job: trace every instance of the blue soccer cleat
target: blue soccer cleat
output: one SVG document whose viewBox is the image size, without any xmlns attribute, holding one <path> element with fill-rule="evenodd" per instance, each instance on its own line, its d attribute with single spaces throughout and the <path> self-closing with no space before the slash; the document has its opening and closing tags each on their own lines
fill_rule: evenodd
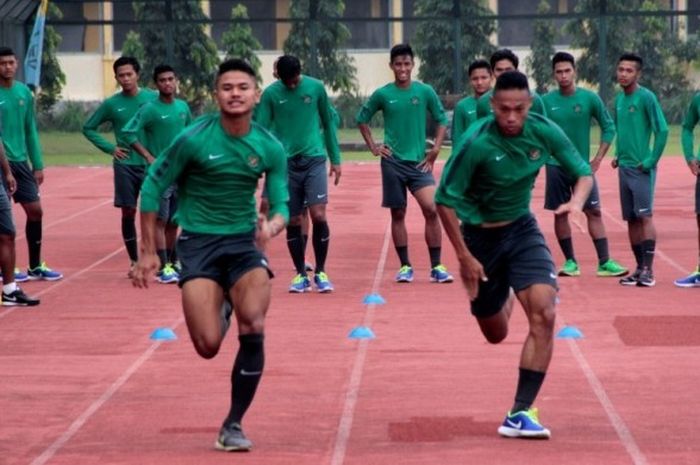
<svg viewBox="0 0 700 465">
<path fill-rule="evenodd" d="M 289 290 L 290 293 L 302 293 L 311 291 L 311 285 L 310 281 L 307 276 L 300 274 L 294 275 L 294 277 L 290 285 Z"/>
<path fill-rule="evenodd" d="M 441 264 L 431 269 L 430 276 L 430 281 L 436 283 L 450 283 L 454 281 L 453 276 L 449 273 L 444 265 Z"/>
<path fill-rule="evenodd" d="M 334 288 L 328 277 L 326 273 L 321 271 L 315 274 L 314 278 L 314 282 L 316 286 L 319 293 L 326 293 L 333 292 Z"/>
<path fill-rule="evenodd" d="M 157 274 L 156 279 L 159 283 L 164 284 L 169 284 L 178 283 L 180 278 L 179 273 L 175 269 L 171 263 L 167 263 L 159 273 Z"/>
<path fill-rule="evenodd" d="M 413 281 L 413 275 L 414 273 L 412 267 L 407 265 L 403 265 L 399 270 L 394 280 L 398 283 L 409 283 Z"/>
<path fill-rule="evenodd" d="M 35 268 L 28 269 L 27 275 L 29 280 L 39 280 L 54 281 L 62 279 L 63 275 L 59 272 L 51 269 L 47 266 L 45 262 L 43 262 Z M 17 282 L 17 277 L 15 277 L 15 278 Z"/>
<path fill-rule="evenodd" d="M 679 287 L 685 288 L 700 287 L 700 266 L 695 271 L 686 277 L 675 280 L 674 284 Z"/>
<path fill-rule="evenodd" d="M 513 414 L 508 413 L 502 425 L 498 428 L 498 432 L 501 436 L 513 438 L 548 439 L 551 437 L 551 432 L 540 424 L 538 418 L 538 411 L 535 407 L 530 409 L 517 412 Z"/>
</svg>

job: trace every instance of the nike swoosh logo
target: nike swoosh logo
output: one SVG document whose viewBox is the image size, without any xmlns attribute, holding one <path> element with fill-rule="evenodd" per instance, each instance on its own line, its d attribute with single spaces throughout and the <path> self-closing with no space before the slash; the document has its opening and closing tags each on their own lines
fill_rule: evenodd
<svg viewBox="0 0 700 465">
<path fill-rule="evenodd" d="M 559 107 L 551 107 L 551 111 L 555 111 L 561 108 Z"/>
<path fill-rule="evenodd" d="M 220 158 L 224 156 L 224 154 L 209 154 L 208 158 L 210 159 L 208 160 L 215 160 Z"/>
<path fill-rule="evenodd" d="M 328 242 L 330 238 L 331 237 L 327 237 L 325 238 L 321 238 L 321 242 Z"/>
<path fill-rule="evenodd" d="M 550 278 L 555 279 L 557 278 L 557 275 L 553 273 L 551 273 L 549 274 Z"/>
<path fill-rule="evenodd" d="M 166 119 L 169 118 L 169 115 L 164 115 L 159 117 L 162 119 Z"/>
<path fill-rule="evenodd" d="M 283 104 L 287 102 L 289 100 L 285 99 L 283 100 L 279 100 L 279 104 Z"/>
<path fill-rule="evenodd" d="M 261 375 L 262 373 L 262 371 L 258 371 L 252 372 L 246 371 L 245 369 L 241 369 L 240 372 L 241 375 L 246 376 L 254 376 Z"/>
<path fill-rule="evenodd" d="M 498 155 L 500 156 L 496 156 L 495 159 L 497 161 L 503 160 L 502 159 L 506 156 L 504 155 Z"/>
<path fill-rule="evenodd" d="M 471 114 L 476 113 L 476 110 L 471 110 L 466 112 L 468 113 L 466 114 Z"/>
<path fill-rule="evenodd" d="M 510 426 L 516 429 L 520 429 L 522 425 L 522 421 L 514 422 L 508 419 L 506 419 L 506 423 Z"/>
<path fill-rule="evenodd" d="M 640 214 L 642 212 L 650 211 L 649 210 L 649 208 L 641 208 L 643 209 L 639 209 Z"/>
<path fill-rule="evenodd" d="M 320 199 L 326 197 L 327 194 L 317 194 L 317 198 Z"/>
<path fill-rule="evenodd" d="M 190 239 L 190 236 L 180 235 L 179 238 L 180 240 L 185 241 Z"/>
<path fill-rule="evenodd" d="M 600 201 L 591 201 L 591 205 L 597 205 L 599 202 Z"/>
<path fill-rule="evenodd" d="M 126 109 L 126 108 L 120 108 L 115 111 L 120 112 L 127 110 Z"/>
<path fill-rule="evenodd" d="M 399 100 L 395 99 L 392 99 L 394 100 L 389 100 L 389 103 L 392 104 L 397 102 Z"/>
<path fill-rule="evenodd" d="M 4 104 L 6 101 L 4 100 L 2 101 L 0 101 L 0 105 Z"/>
</svg>

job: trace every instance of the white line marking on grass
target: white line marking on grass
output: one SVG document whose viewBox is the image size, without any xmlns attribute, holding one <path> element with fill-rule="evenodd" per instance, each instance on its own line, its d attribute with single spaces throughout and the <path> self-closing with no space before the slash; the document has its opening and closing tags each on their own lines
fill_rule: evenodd
<svg viewBox="0 0 700 465">
<path fill-rule="evenodd" d="M 359 341 L 343 409 L 339 424 L 330 465 L 342 465 L 345 458 L 347 446 L 353 423 L 354 413 L 358 399 L 368 346 L 370 339 L 360 339 Z M 378 293 L 385 266 L 391 237 L 391 228 L 389 223 L 385 231 L 384 239 L 372 286 L 372 293 Z M 363 322 L 363 326 L 370 327 L 374 316 L 375 304 L 369 304 Z"/>
</svg>

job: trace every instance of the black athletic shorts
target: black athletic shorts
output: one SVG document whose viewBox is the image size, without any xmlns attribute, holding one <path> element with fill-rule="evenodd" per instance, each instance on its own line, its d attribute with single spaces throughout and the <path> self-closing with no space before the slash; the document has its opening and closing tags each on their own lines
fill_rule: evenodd
<svg viewBox="0 0 700 465">
<path fill-rule="evenodd" d="M 475 317 L 484 318 L 494 315 L 501 310 L 507 299 L 511 288 L 518 292 L 536 284 L 547 284 L 557 289 L 557 275 L 553 259 L 535 219 L 530 213 L 505 226 L 493 228 L 485 228 L 467 225 L 462 225 L 462 232 L 467 247 L 484 268 L 488 281 L 480 282 L 478 297 L 471 302 L 471 312 Z"/>
<path fill-rule="evenodd" d="M 174 216 L 177 210 L 177 185 L 175 183 L 166 189 L 161 198 L 159 209 L 157 216 L 159 220 L 169 223 L 173 223 Z"/>
<path fill-rule="evenodd" d="M 297 155 L 288 159 L 288 167 L 289 211 L 290 217 L 301 215 L 304 208 L 316 204 L 328 204 L 328 177 L 326 171 L 326 157 L 318 156 Z"/>
<path fill-rule="evenodd" d="M 405 208 L 407 205 L 407 189 L 413 194 L 422 188 L 435 185 L 435 181 L 431 172 L 423 172 L 417 166 L 419 162 L 404 161 L 393 157 L 381 157 L 381 166 L 383 197 L 382 207 L 389 208 Z"/>
<path fill-rule="evenodd" d="M 113 162 L 114 182 L 114 206 L 118 208 L 125 207 L 137 208 L 138 204 L 138 198 L 141 186 L 145 177 L 146 167 L 142 165 L 128 165 L 123 163 Z"/>
<path fill-rule="evenodd" d="M 638 218 L 652 216 L 653 212 L 654 189 L 656 174 L 656 170 L 643 171 L 639 168 L 625 167 L 618 167 L 619 187 L 620 192 L 621 208 L 623 219 L 627 221 Z"/>
<path fill-rule="evenodd" d="M 34 176 L 33 170 L 27 161 L 21 162 L 9 162 L 12 174 L 16 181 L 17 188 L 12 196 L 15 202 L 22 204 L 36 202 L 40 199 L 39 187 Z"/>
<path fill-rule="evenodd" d="M 222 235 L 193 233 L 183 230 L 180 235 L 177 242 L 177 252 L 181 265 L 181 270 L 179 283 L 180 287 L 189 280 L 196 278 L 207 278 L 215 281 L 227 292 L 242 275 L 251 270 L 260 267 L 265 268 L 272 279 L 273 274 L 269 267 L 267 258 L 255 245 L 254 231 L 248 233 L 229 235 Z"/>
<path fill-rule="evenodd" d="M 14 236 L 16 232 L 13 217 L 12 209 L 7 192 L 4 187 L 0 183 L 0 234 Z"/>
<path fill-rule="evenodd" d="M 570 201 L 577 178 L 568 174 L 565 169 L 559 166 L 551 165 L 546 165 L 546 174 L 545 201 L 544 208 L 548 210 L 555 210 L 561 205 Z M 593 185 L 590 194 L 583 207 L 584 210 L 595 210 L 601 208 L 598 186 L 595 177 L 593 177 Z"/>
</svg>

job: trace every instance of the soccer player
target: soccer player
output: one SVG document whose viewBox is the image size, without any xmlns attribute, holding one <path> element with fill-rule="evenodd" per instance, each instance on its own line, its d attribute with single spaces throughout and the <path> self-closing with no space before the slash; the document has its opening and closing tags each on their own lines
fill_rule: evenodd
<svg viewBox="0 0 700 465">
<path fill-rule="evenodd" d="M 149 161 L 137 151 L 130 148 L 130 144 L 124 137 L 123 129 L 142 105 L 156 99 L 158 94 L 150 89 L 141 89 L 138 85 L 140 65 L 137 59 L 127 56 L 122 56 L 113 63 L 115 78 L 122 89 L 103 102 L 84 124 L 83 135 L 99 149 L 113 157 L 114 187 L 114 206 L 121 209 L 121 225 L 122 237 L 131 263 L 129 271 L 130 276 L 138 257 L 137 238 L 135 222 L 138 194 L 145 175 L 146 167 Z M 98 131 L 98 127 L 105 122 L 111 122 L 116 140 L 116 144 L 109 142 Z"/>
<path fill-rule="evenodd" d="M 19 282 L 30 280 L 45 280 L 54 281 L 62 278 L 63 274 L 48 267 L 41 257 L 43 209 L 40 198 L 39 187 L 44 181 L 43 161 L 38 135 L 34 110 L 34 98 L 29 88 L 24 84 L 15 80 L 18 65 L 18 61 L 12 49 L 0 46 L 0 117 L 2 121 L 2 135 L 5 152 L 16 183 L 16 189 L 12 195 L 15 202 L 21 205 L 26 214 L 25 232 L 28 246 L 29 267 L 26 275 L 19 270 L 15 271 L 15 280 Z"/>
<path fill-rule="evenodd" d="M 311 290 L 311 284 L 305 270 L 304 243 L 302 232 L 303 208 L 308 207 L 312 225 L 312 242 L 315 258 L 314 280 L 318 293 L 331 293 L 334 288 L 325 270 L 325 264 L 329 248 L 330 236 L 326 212 L 328 197 L 328 182 L 325 174 L 326 158 L 330 159 L 329 176 L 334 176 L 334 184 L 338 185 L 341 175 L 341 158 L 332 114 L 325 87 L 321 81 L 302 74 L 299 59 L 290 55 L 283 55 L 277 61 L 278 80 L 266 88 L 261 97 L 256 113 L 256 121 L 273 132 L 284 145 L 288 155 L 288 167 L 290 199 L 289 203 L 290 219 L 287 229 L 287 244 L 296 272 L 288 291 L 294 293 L 303 293 Z"/>
<path fill-rule="evenodd" d="M 123 129 L 124 140 L 145 159 L 150 163 L 160 156 L 184 127 L 191 123 L 192 117 L 188 104 L 183 100 L 175 98 L 178 82 L 174 69 L 168 65 L 159 65 L 154 68 L 153 79 L 160 96 L 141 107 L 136 114 Z M 175 184 L 166 190 L 162 198 L 157 220 L 157 253 L 162 263 L 156 279 L 161 283 L 176 283 L 180 277 L 174 266 L 176 259 L 174 248 L 178 227 L 174 219 L 177 206 L 177 190 Z"/>
<path fill-rule="evenodd" d="M 489 62 L 485 60 L 476 60 L 469 65 L 468 72 L 470 82 L 474 95 L 465 97 L 459 101 L 455 107 L 453 115 L 451 136 L 454 145 L 458 142 L 467 129 L 473 122 L 477 120 L 476 111 L 476 104 L 479 98 L 487 92 L 491 90 L 493 75 Z"/>
<path fill-rule="evenodd" d="M 576 70 L 574 56 L 565 52 L 557 52 L 552 59 L 553 74 L 559 88 L 543 96 L 543 100 L 548 117 L 558 124 L 573 143 L 580 155 L 588 162 L 590 157 L 590 139 L 591 119 L 595 119 L 601 129 L 601 141 L 595 156 L 590 162 L 593 174 L 597 171 L 615 136 L 614 123 L 598 94 L 576 86 Z M 626 275 L 629 271 L 610 257 L 605 228 L 602 218 L 599 191 L 594 178 L 591 194 L 584 207 L 589 231 L 598 257 L 597 275 L 603 277 Z M 556 211 L 559 206 L 569 201 L 576 179 L 567 174 L 555 159 L 550 159 L 546 166 L 545 209 Z M 580 276 L 580 269 L 574 254 L 571 226 L 566 214 L 554 215 L 554 231 L 566 261 L 558 272 L 560 276 Z"/>
<path fill-rule="evenodd" d="M 644 60 L 639 55 L 632 53 L 625 53 L 619 59 L 616 70 L 617 80 L 621 88 L 615 99 L 615 120 L 617 132 L 616 155 L 611 164 L 614 168 L 618 167 L 620 195 L 623 219 L 627 222 L 629 239 L 637 264 L 635 272 L 631 275 L 621 279 L 620 285 L 650 287 L 656 285 L 652 267 L 656 242 L 656 232 L 653 220 L 653 202 L 657 163 L 663 152 L 668 136 L 668 126 L 660 105 L 654 93 L 639 84 Z M 652 132 L 654 136 L 653 148 L 649 146 Z"/>
<path fill-rule="evenodd" d="M 501 74 L 496 82 L 492 101 L 494 116 L 480 120 L 470 132 L 470 136 L 448 160 L 436 196 L 440 218 L 459 260 L 461 277 L 471 301 L 471 310 L 488 342 L 499 343 L 507 337 L 509 320 L 515 297 L 519 300 L 527 316 L 529 329 L 520 358 L 518 383 L 514 403 L 497 432 L 505 437 L 550 438 L 550 431 L 539 423 L 537 410 L 532 406 L 544 379 L 552 354 L 555 316 L 556 278 L 555 266 L 542 234 L 529 208 L 532 187 L 540 169 L 550 157 L 555 157 L 570 174 L 578 178 L 571 200 L 559 206 L 558 214 L 569 213 L 577 220 L 592 186 L 591 169 L 557 125 L 538 114 L 529 114 L 532 100 L 526 76 L 516 70 Z"/>
<path fill-rule="evenodd" d="M 148 172 L 142 188 L 141 211 L 142 242 L 140 259 L 135 269 L 133 283 L 144 288 L 159 266 L 155 240 L 156 219 L 162 193 L 176 181 L 179 187 L 178 219 L 182 229 L 177 245 L 182 267 L 181 280 L 183 309 L 190 337 L 199 355 L 208 360 L 219 352 L 232 311 L 237 319 L 240 345 L 231 374 L 231 407 L 218 436 L 216 448 L 227 451 L 248 450 L 253 446 L 241 428 L 242 418 L 252 401 L 263 371 L 264 359 L 264 323 L 270 300 L 272 274 L 263 250 L 267 241 L 283 230 L 289 214 L 285 149 L 269 132 L 250 120 L 258 94 L 255 70 L 244 60 L 232 59 L 220 64 L 215 86 L 215 98 L 220 111 L 200 118 L 182 132 L 166 152 L 157 159 Z M 264 175 L 271 207 L 269 219 L 256 213 L 255 193 L 258 181 Z"/>
<path fill-rule="evenodd" d="M 504 72 L 509 71 L 518 70 L 519 63 L 519 59 L 515 53 L 508 49 L 500 49 L 492 54 L 489 61 L 495 80 Z M 490 115 L 493 111 L 490 101 L 493 91 L 489 90 L 478 99 L 476 107 L 478 119 Z M 530 111 L 534 113 L 538 113 L 544 116 L 548 116 L 541 98 L 536 92 L 531 92 L 532 98 L 532 106 Z"/>
<path fill-rule="evenodd" d="M 432 171 L 444 138 L 448 122 L 440 100 L 432 87 L 421 82 L 412 80 L 411 74 L 414 66 L 414 54 L 409 44 L 398 44 L 391 49 L 389 65 L 394 75 L 394 81 L 376 90 L 362 107 L 356 118 L 362 136 L 373 155 L 381 158 L 383 198 L 382 206 L 390 209 L 393 242 L 400 261 L 400 268 L 395 278 L 396 282 L 403 283 L 412 282 L 415 273 L 409 259 L 407 230 L 405 222 L 408 189 L 419 204 L 425 220 L 425 239 L 428 247 L 431 265 L 430 278 L 432 282 L 452 282 L 453 278 L 441 262 L 441 228 L 434 201 L 435 183 Z M 384 119 L 384 143 L 374 143 L 369 123 L 377 111 L 382 111 Z M 428 112 L 438 124 L 434 145 L 426 152 L 426 120 Z"/>
<path fill-rule="evenodd" d="M 700 120 L 700 93 L 697 93 L 691 101 L 683 122 L 682 129 L 681 138 L 684 156 L 692 175 L 696 177 L 695 194 L 695 208 L 698 231 L 698 248 L 699 252 L 698 261 L 698 265 L 694 272 L 686 277 L 675 280 L 674 284 L 679 287 L 700 287 L 700 155 L 695 155 L 693 147 L 693 130 Z"/>
</svg>

